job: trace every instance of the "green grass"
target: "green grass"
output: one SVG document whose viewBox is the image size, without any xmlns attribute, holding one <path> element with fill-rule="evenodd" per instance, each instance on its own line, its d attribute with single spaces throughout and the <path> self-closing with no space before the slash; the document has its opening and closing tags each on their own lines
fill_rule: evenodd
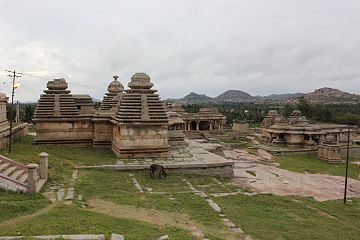
<svg viewBox="0 0 360 240">
<path fill-rule="evenodd" d="M 360 199 L 351 199 L 346 206 L 340 201 L 317 202 L 309 198 L 291 197 L 282 197 L 270 195 L 259 195 L 253 196 L 237 195 L 222 197 L 211 197 L 222 209 L 226 216 L 255 239 L 328 239 L 359 239 L 360 233 Z M 218 214 L 211 209 L 205 199 L 190 192 L 189 188 L 182 179 L 186 179 L 197 189 L 205 192 L 209 197 L 211 193 L 228 192 L 237 192 L 239 188 L 231 184 L 230 179 L 215 178 L 220 184 L 211 177 L 201 176 L 187 176 L 170 175 L 167 179 L 155 180 L 150 178 L 148 172 L 131 172 L 144 189 L 150 188 L 157 194 L 146 192 L 140 193 L 135 187 L 128 172 L 116 171 L 88 170 L 80 170 L 78 179 L 75 184 L 75 193 L 83 195 L 85 201 L 96 198 L 104 200 L 119 206 L 126 206 L 164 212 L 172 216 L 187 215 L 190 221 L 197 224 L 209 239 L 229 239 L 230 232 L 223 224 Z M 81 204 L 75 204 L 68 206 L 61 204 L 52 206 L 41 194 L 31 195 L 0 191 L 0 236 L 13 235 L 79 234 L 83 233 L 96 234 L 106 234 L 117 233 L 125 235 L 126 239 L 155 239 L 165 233 L 169 235 L 171 239 L 193 239 L 190 235 L 189 231 L 168 225 L 161 226 L 118 216 L 112 216 L 94 211 L 90 208 L 81 209 Z M 11 158 L 27 163 L 38 161 L 38 154 L 43 151 L 50 154 L 50 163 L 54 166 L 50 171 L 51 183 L 69 184 L 73 165 L 97 165 L 114 163 L 116 159 L 111 150 L 74 147 L 31 145 L 32 138 L 26 138 L 14 143 Z M 281 156 L 274 158 L 283 168 L 298 172 L 308 171 L 338 175 L 344 175 L 344 165 L 333 165 L 310 156 Z M 356 167 L 350 165 L 349 177 L 357 178 L 358 173 Z M 2 149 L 0 154 L 5 154 L 7 149 Z M 24 216 L 28 217 L 24 220 L 17 220 Z M 40 211 L 42 214 L 30 215 Z"/>
<path fill-rule="evenodd" d="M 323 160 L 319 159 L 315 156 L 279 156 L 274 158 L 276 162 L 280 163 L 280 168 L 281 168 L 296 172 L 304 173 L 305 171 L 309 173 L 321 173 L 339 176 L 345 176 L 345 164 L 329 164 Z M 360 173 L 357 169 L 355 165 L 349 164 L 349 168 L 348 177 L 357 179 Z"/>
<path fill-rule="evenodd" d="M 135 187 L 127 172 L 111 171 L 85 170 L 87 171 L 81 171 L 81 177 L 78 181 L 76 187 L 79 191 L 86 199 L 93 198 L 99 198 L 113 202 L 117 204 L 123 204 L 131 206 L 157 210 L 169 212 L 173 214 L 179 214 L 183 213 L 189 215 L 192 220 L 206 227 L 205 234 L 213 239 L 220 239 L 215 236 L 214 229 L 226 231 L 226 229 L 217 215 L 202 198 L 191 193 L 177 193 L 190 190 L 182 180 L 182 176 L 170 176 L 166 179 L 156 180 L 150 178 L 147 172 L 139 172 L 133 173 L 140 184 L 143 188 L 150 187 L 155 191 L 161 192 L 165 194 L 140 193 Z M 176 200 L 169 200 L 169 195 L 173 196 Z"/>
<path fill-rule="evenodd" d="M 171 239 L 194 239 L 186 231 L 176 228 L 167 226 L 160 228 L 156 226 L 149 224 L 133 220 L 119 218 L 110 216 L 81 209 L 75 206 L 71 206 L 59 205 L 43 215 L 40 215 L 32 218 L 31 221 L 25 221 L 20 224 L 9 226 L 0 230 L 0 235 L 5 236 L 23 235 L 27 236 L 42 235 L 71 234 L 106 234 L 107 238 L 113 233 L 125 235 L 127 240 L 136 239 L 140 240 L 147 239 L 154 239 L 161 236 L 165 233 L 168 233 L 171 237 Z"/>
<path fill-rule="evenodd" d="M 17 193 L 6 191 L 0 189 L 0 208 L 1 212 L 0 217 L 0 222 L 16 217 L 18 217 L 24 214 L 29 214 L 34 212 L 48 205 L 48 201 L 40 194 L 33 195 L 29 195 L 21 193 Z"/>
<path fill-rule="evenodd" d="M 0 154 L 23 163 L 39 163 L 39 155 L 41 152 L 45 152 L 49 154 L 49 163 L 53 166 L 49 171 L 49 183 L 68 183 L 71 175 L 73 166 L 80 165 L 89 165 L 112 164 L 116 164 L 116 157 L 110 149 L 100 149 L 89 147 L 72 147 L 53 145 L 37 145 L 33 144 L 33 137 L 27 136 L 16 141 L 12 147 L 12 153 L 8 155 L 8 149 L 1 149 Z"/>
<path fill-rule="evenodd" d="M 294 240 L 311 239 L 325 239 L 329 240 L 348 239 L 359 239 L 360 233 L 360 199 L 354 199 L 346 205 L 339 201 L 317 202 L 311 199 L 303 198 L 282 197 L 269 195 L 258 195 L 250 197 L 239 195 L 214 199 L 224 209 L 224 213 L 237 224 L 238 224 L 249 234 L 257 239 L 290 239 Z M 331 218 L 323 212 L 309 208 L 308 206 L 317 208 L 337 218 L 335 219 Z"/>
</svg>

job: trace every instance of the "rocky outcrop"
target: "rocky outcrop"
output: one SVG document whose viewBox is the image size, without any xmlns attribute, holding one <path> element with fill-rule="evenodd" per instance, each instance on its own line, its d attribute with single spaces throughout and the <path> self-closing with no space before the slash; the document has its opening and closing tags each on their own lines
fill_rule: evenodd
<svg viewBox="0 0 360 240">
<path fill-rule="evenodd" d="M 238 90 L 229 90 L 225 92 L 216 97 L 215 100 L 221 102 L 248 102 L 256 100 L 256 98 L 245 92 Z"/>
<path fill-rule="evenodd" d="M 350 102 L 348 103 L 355 102 L 360 102 L 360 95 L 352 94 L 336 89 L 330 88 L 324 87 L 326 88 L 322 88 L 318 89 L 311 93 L 306 94 L 304 97 L 307 100 L 311 102 L 316 102 L 333 103 L 337 103 Z"/>
</svg>

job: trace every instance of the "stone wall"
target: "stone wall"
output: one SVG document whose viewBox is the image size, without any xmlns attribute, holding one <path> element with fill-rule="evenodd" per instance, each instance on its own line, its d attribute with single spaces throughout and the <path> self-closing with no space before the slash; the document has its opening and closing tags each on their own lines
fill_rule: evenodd
<svg viewBox="0 0 360 240">
<path fill-rule="evenodd" d="M 234 177 L 233 166 L 229 166 L 225 165 L 226 166 L 211 166 L 203 167 L 183 168 L 167 168 L 166 170 L 170 175 L 173 174 L 185 174 L 193 175 L 214 176 L 219 176 L 223 177 L 232 178 Z"/>
<path fill-rule="evenodd" d="M 163 126 L 129 125 L 121 125 L 115 124 L 113 132 L 112 148 L 115 153 L 120 157 L 166 157 L 169 155 L 168 150 L 169 150 L 168 139 L 168 133 L 167 126 Z"/>
<path fill-rule="evenodd" d="M 299 145 L 303 144 L 304 140 L 304 135 L 300 134 L 295 135 L 293 134 L 287 134 L 287 144 L 292 145 Z"/>
<path fill-rule="evenodd" d="M 23 123 L 13 127 L 12 136 L 12 142 L 13 142 L 17 139 L 27 135 L 28 133 L 28 125 L 27 123 Z M 0 135 L 0 149 L 7 147 L 9 143 L 10 128 L 8 125 L 6 128 L 1 130 Z"/>
<path fill-rule="evenodd" d="M 176 174 L 174 175 L 181 174 L 201 175 L 208 176 L 218 176 L 230 178 L 234 177 L 233 162 L 229 163 L 214 163 L 208 164 L 204 163 L 172 164 L 162 164 L 167 172 L 171 175 L 172 174 Z M 108 170 L 129 171 L 137 171 L 135 170 L 144 171 L 149 171 L 149 165 L 104 165 L 100 166 L 87 167 L 87 168 L 102 169 Z"/>
<path fill-rule="evenodd" d="M 113 136 L 113 125 L 110 121 L 110 119 L 106 120 L 98 120 L 94 121 L 94 133 L 93 146 L 96 147 L 110 147 Z"/>
<path fill-rule="evenodd" d="M 351 148 L 350 146 L 349 153 L 350 157 L 360 157 L 360 147 L 356 147 L 352 146 Z M 345 158 L 347 154 L 347 150 L 346 147 L 341 147 L 340 151 L 341 157 Z"/>
<path fill-rule="evenodd" d="M 77 119 L 71 120 L 67 119 L 63 119 L 63 121 L 38 121 L 36 124 L 36 133 L 35 143 L 56 144 L 70 144 L 91 145 L 93 141 L 94 129 L 93 123 L 90 118 L 86 119 Z"/>
</svg>

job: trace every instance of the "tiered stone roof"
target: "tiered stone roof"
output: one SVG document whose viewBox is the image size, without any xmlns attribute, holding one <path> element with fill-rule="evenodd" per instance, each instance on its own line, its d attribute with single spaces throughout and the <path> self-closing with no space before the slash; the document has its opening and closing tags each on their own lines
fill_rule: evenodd
<svg viewBox="0 0 360 240">
<path fill-rule="evenodd" d="M 305 126 L 310 124 L 310 121 L 304 116 L 303 115 L 300 110 L 294 110 L 290 116 L 289 116 L 288 120 L 288 124 L 291 125 L 301 125 L 301 126 L 305 125 Z"/>
<path fill-rule="evenodd" d="M 100 106 L 100 110 L 104 110 L 105 111 L 110 110 L 115 108 L 120 100 L 121 100 L 121 96 L 124 90 L 124 86 L 117 80 L 119 78 L 116 75 L 112 77 L 115 79 L 109 84 L 108 89 L 108 93 L 106 93 L 102 101 Z"/>
<path fill-rule="evenodd" d="M 262 123 L 262 127 L 269 127 L 273 125 L 286 125 L 287 123 L 286 119 L 277 112 L 279 111 L 274 110 L 270 110 L 263 120 Z"/>
<path fill-rule="evenodd" d="M 59 117 L 57 118 L 66 117 L 75 117 L 79 115 L 79 111 L 76 106 L 75 102 L 70 90 L 67 90 L 68 85 L 63 77 L 59 79 L 55 79 L 52 81 L 48 81 L 47 86 L 48 90 L 44 90 L 44 94 L 41 95 L 39 100 L 37 106 L 34 117 L 34 120 L 44 118 L 54 118 Z"/>
<path fill-rule="evenodd" d="M 160 99 L 159 95 L 155 94 L 157 90 L 150 89 L 154 86 L 150 81 L 150 77 L 144 73 L 135 73 L 131 78 L 131 80 L 128 86 L 131 89 L 126 90 L 118 109 L 116 117 L 117 122 L 121 123 L 130 124 L 144 124 L 159 125 L 168 124 L 168 118 L 163 103 Z"/>
<path fill-rule="evenodd" d="M 76 107 L 80 112 L 81 115 L 90 115 L 94 113 L 95 111 L 94 107 L 94 103 L 91 96 L 89 95 L 72 95 L 74 99 Z"/>
<path fill-rule="evenodd" d="M 200 110 L 196 113 L 184 113 L 186 121 L 187 120 L 192 120 L 190 119 L 199 120 L 225 120 L 225 117 L 220 113 L 219 112 L 217 108 L 200 108 Z"/>
</svg>

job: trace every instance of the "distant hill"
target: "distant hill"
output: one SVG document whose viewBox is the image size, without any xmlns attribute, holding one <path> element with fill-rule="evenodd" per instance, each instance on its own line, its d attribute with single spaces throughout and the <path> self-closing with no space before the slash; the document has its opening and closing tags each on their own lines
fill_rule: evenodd
<svg viewBox="0 0 360 240">
<path fill-rule="evenodd" d="M 192 92 L 191 93 L 184 97 L 178 100 L 179 102 L 187 104 L 192 104 L 205 103 L 209 103 L 214 102 L 214 99 L 205 95 L 202 95 Z"/>
<path fill-rule="evenodd" d="M 288 98 L 297 98 L 305 95 L 305 93 L 287 93 L 285 94 L 272 94 L 267 96 L 261 97 L 260 95 L 260 98 L 262 98 L 266 100 L 270 100 L 275 101 L 284 100 Z"/>
<path fill-rule="evenodd" d="M 245 92 L 238 90 L 228 90 L 213 99 L 218 102 L 250 102 L 255 100 L 255 98 L 249 94 Z"/>
<path fill-rule="evenodd" d="M 309 93 L 304 96 L 305 99 L 311 102 L 336 103 L 343 103 L 350 102 L 348 103 L 355 102 L 360 102 L 360 95 L 352 94 L 336 89 L 324 87 L 324 88 L 317 89 L 313 92 Z"/>
<path fill-rule="evenodd" d="M 325 87 L 323 88 L 317 89 L 314 91 L 310 93 L 305 94 L 304 97 L 307 101 L 315 103 L 337 104 L 338 103 L 349 103 L 351 104 L 356 103 L 360 103 L 360 95 L 347 93 L 337 89 Z M 285 100 L 285 102 L 295 102 L 295 103 L 299 101 L 299 97 L 294 98 L 294 97 Z"/>
<path fill-rule="evenodd" d="M 328 103 L 360 103 L 360 95 L 347 93 L 337 89 L 329 88 L 325 87 L 316 90 L 313 92 L 305 94 L 306 93 L 293 93 L 277 94 L 273 94 L 266 96 L 253 96 L 243 91 L 237 90 L 228 90 L 216 97 L 212 98 L 204 94 L 199 94 L 192 92 L 186 96 L 180 99 L 169 99 L 169 101 L 178 102 L 184 104 L 193 104 L 210 103 L 239 102 L 245 102 L 268 103 L 295 103 L 299 102 L 299 98 L 302 97 L 311 102 Z"/>
</svg>

